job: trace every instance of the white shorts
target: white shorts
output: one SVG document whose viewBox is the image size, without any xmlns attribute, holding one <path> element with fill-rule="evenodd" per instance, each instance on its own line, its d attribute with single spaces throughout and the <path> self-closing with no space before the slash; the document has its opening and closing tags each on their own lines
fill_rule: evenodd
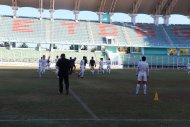
<svg viewBox="0 0 190 127">
<path fill-rule="evenodd" d="M 103 70 L 103 66 L 102 68 L 100 65 L 99 70 Z"/>
<path fill-rule="evenodd" d="M 93 70 L 94 70 L 94 66 L 91 66 L 90 69 Z"/>
<path fill-rule="evenodd" d="M 138 81 L 147 81 L 147 77 L 146 73 L 139 72 L 138 77 Z"/>
<path fill-rule="evenodd" d="M 80 69 L 80 71 L 85 71 L 85 66 L 81 66 Z"/>
<path fill-rule="evenodd" d="M 45 67 L 40 67 L 40 71 L 41 73 L 45 73 L 46 69 Z"/>
</svg>

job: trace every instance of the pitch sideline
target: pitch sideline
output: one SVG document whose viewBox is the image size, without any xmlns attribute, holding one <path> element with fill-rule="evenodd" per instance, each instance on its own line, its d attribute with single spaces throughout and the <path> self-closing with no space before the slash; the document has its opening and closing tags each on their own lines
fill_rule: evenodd
<svg viewBox="0 0 190 127">
<path fill-rule="evenodd" d="M 107 122 L 105 121 L 115 122 L 119 121 L 120 122 L 178 122 L 189 123 L 190 125 L 190 119 L 0 119 L 0 122 L 32 122 L 37 121 L 35 122 L 42 121 L 92 121 Z"/>
</svg>

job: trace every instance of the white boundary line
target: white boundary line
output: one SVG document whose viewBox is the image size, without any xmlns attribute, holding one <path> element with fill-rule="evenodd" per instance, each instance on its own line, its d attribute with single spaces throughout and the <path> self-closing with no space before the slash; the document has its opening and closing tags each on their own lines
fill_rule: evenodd
<svg viewBox="0 0 190 127">
<path fill-rule="evenodd" d="M 69 90 L 71 94 L 72 96 L 73 94 L 73 96 L 82 106 L 91 116 L 93 119 L 98 119 L 98 118 L 95 114 L 87 105 L 88 104 L 85 104 L 79 96 L 71 89 L 69 89 Z M 53 71 L 52 70 L 52 72 L 53 72 Z"/>
<path fill-rule="evenodd" d="M 0 122 L 32 122 L 37 121 L 35 122 L 42 121 L 91 121 L 104 122 L 108 121 L 106 122 L 178 122 L 189 123 L 190 125 L 190 119 L 0 119 Z"/>
<path fill-rule="evenodd" d="M 92 110 L 87 106 L 75 92 L 71 89 L 70 88 L 70 92 L 73 96 L 82 106 L 91 116 L 93 119 L 98 119 L 98 118 Z"/>
</svg>

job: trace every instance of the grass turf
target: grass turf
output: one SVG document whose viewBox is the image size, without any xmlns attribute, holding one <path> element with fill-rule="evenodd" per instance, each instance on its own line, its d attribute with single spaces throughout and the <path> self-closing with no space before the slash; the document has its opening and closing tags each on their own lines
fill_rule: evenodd
<svg viewBox="0 0 190 127">
<path fill-rule="evenodd" d="M 77 78 L 76 74 L 72 74 L 70 77 L 70 87 L 76 94 L 93 112 L 100 119 L 105 119 L 101 121 L 95 120 L 92 117 L 76 99 L 71 95 L 67 96 L 58 94 L 58 80 L 53 72 L 49 71 L 41 78 L 37 78 L 37 70 L 31 69 L 0 69 L 0 119 L 0 126 L 20 126 L 64 126 L 77 126 L 82 127 L 93 126 L 97 127 L 106 126 L 116 127 L 117 126 L 125 126 L 156 127 L 189 127 L 190 113 L 189 106 L 190 108 L 190 85 L 190 75 L 183 71 L 173 70 L 150 70 L 150 77 L 148 83 L 148 95 L 144 96 L 142 93 L 142 86 L 140 95 L 136 96 L 135 93 L 136 79 L 135 74 L 135 70 L 113 70 L 111 74 L 97 75 L 92 76 L 89 70 L 87 70 L 84 79 Z M 153 101 L 155 91 L 157 91 L 159 96 L 159 101 L 157 102 Z M 37 119 L 36 121 L 4 121 L 7 120 L 27 120 L 29 119 Z M 163 121 L 166 119 L 174 119 L 180 121 Z M 159 121 L 149 121 L 149 119 L 162 119 Z M 69 119 L 67 120 L 52 120 L 51 119 Z M 42 121 L 38 119 L 50 119 L 50 120 Z M 129 119 L 138 120 L 136 121 L 129 121 Z M 137 121 L 142 119 L 146 121 Z M 127 119 L 126 121 L 122 119 Z"/>
</svg>

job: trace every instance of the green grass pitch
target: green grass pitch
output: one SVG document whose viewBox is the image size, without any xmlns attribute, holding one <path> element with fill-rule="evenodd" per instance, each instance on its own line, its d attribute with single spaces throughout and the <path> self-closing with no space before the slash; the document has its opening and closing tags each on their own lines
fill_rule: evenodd
<svg viewBox="0 0 190 127">
<path fill-rule="evenodd" d="M 190 127 L 190 76 L 183 70 L 150 70 L 150 75 L 148 83 L 148 92 L 147 97 L 143 95 L 142 85 L 140 91 L 140 95 L 136 96 L 135 91 L 136 81 L 135 70 L 131 69 L 116 70 L 112 70 L 111 74 L 97 75 L 97 72 L 93 77 L 88 69 L 86 72 L 84 79 L 78 78 L 74 72 L 70 77 L 70 87 L 72 91 L 70 95 L 58 95 L 58 80 L 54 72 L 49 71 L 41 78 L 37 78 L 37 70 L 33 69 L 4 69 L 0 69 L 0 127 L 77 127 L 155 127 Z M 159 101 L 152 101 L 156 90 L 158 93 Z"/>
</svg>

